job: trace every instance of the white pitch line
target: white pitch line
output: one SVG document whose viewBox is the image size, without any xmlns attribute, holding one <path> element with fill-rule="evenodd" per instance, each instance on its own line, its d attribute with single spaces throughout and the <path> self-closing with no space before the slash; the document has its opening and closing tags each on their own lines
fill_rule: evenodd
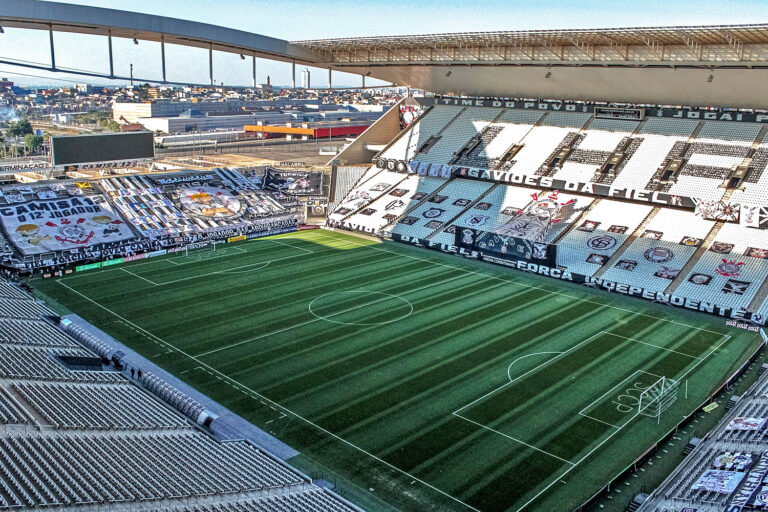
<svg viewBox="0 0 768 512">
<path fill-rule="evenodd" d="M 599 332 L 577 344 L 565 351 L 560 353 L 554 357 L 540 364 L 514 379 L 498 387 L 456 410 L 452 414 L 457 415 L 461 411 L 483 399 L 495 393 L 513 383 L 540 369 L 558 359 L 562 356 L 574 350 L 580 346 L 592 340 L 606 331 L 599 331 Z"/>
<path fill-rule="evenodd" d="M 702 359 L 699 357 L 695 356 L 681 352 L 642 341 L 633 338 L 627 337 L 610 332 L 606 333 L 614 336 L 637 343 L 646 345 L 662 350 L 675 353 L 684 356 L 694 359 Z"/>
<path fill-rule="evenodd" d="M 537 355 L 548 354 L 562 354 L 562 352 L 547 351 L 549 352 L 540 352 L 528 354 L 517 358 L 509 365 L 507 371 L 507 375 L 510 381 L 513 381 L 510 373 L 511 367 L 519 361 L 523 359 Z"/>
<path fill-rule="evenodd" d="M 476 512 L 481 512 L 480 510 L 403 470 L 331 432 L 287 408 L 258 393 L 250 388 L 204 363 L 193 356 L 128 320 L 96 301 L 76 290 L 60 280 L 58 282 L 73 292 L 137 329 L 144 332 L 149 337 L 153 337 L 161 343 L 194 361 L 203 367 L 246 390 L 263 401 L 267 401 L 283 411 L 288 413 L 309 425 L 387 466 L 407 476 L 440 494 Z"/>
<path fill-rule="evenodd" d="M 357 243 L 356 245 L 367 247 L 373 250 L 397 254 L 403 257 L 428 262 L 435 265 L 443 266 L 459 270 L 471 274 L 481 275 L 489 278 L 503 281 L 515 285 L 528 288 L 541 290 L 551 294 L 563 296 L 572 299 L 580 301 L 608 307 L 613 309 L 651 318 L 673 324 L 696 330 L 703 331 L 722 336 L 722 333 L 660 317 L 609 304 L 604 303 L 594 300 L 576 296 L 554 290 L 550 290 L 539 286 L 530 285 L 511 280 L 498 276 L 490 275 L 460 267 L 411 255 L 389 250 L 373 245 L 368 245 Z M 348 243 L 355 243 L 352 240 Z M 326 237 L 332 239 L 332 237 Z"/>
<path fill-rule="evenodd" d="M 226 270 L 221 271 L 218 273 L 225 274 L 241 274 L 248 273 L 265 268 L 271 263 L 271 260 L 267 260 L 262 266 L 246 270 L 232 270 L 234 271 Z"/>
<path fill-rule="evenodd" d="M 129 270 L 125 268 L 121 268 L 119 269 L 131 275 L 140 279 L 144 280 L 144 281 L 156 286 L 160 286 L 157 283 L 132 272 Z"/>
<path fill-rule="evenodd" d="M 496 430 L 485 425 L 465 417 L 457 413 L 453 413 L 453 415 L 464 420 L 469 422 L 477 426 L 485 429 L 500 435 L 511 440 L 526 446 L 534 450 L 559 460 L 570 465 L 574 465 L 574 463 L 525 442 L 521 440 L 508 435 L 502 432 Z"/>
<path fill-rule="evenodd" d="M 619 428 L 615 430 L 596 446 L 575 463 L 575 465 L 569 468 L 543 489 L 520 507 L 516 512 L 520 512 L 550 488 L 561 479 L 585 460 L 593 453 L 600 448 L 627 425 L 642 413 L 638 410 L 632 417 Z M 721 335 L 724 337 L 723 341 L 714 348 L 705 356 L 697 362 L 687 371 L 682 375 L 678 377 L 678 381 L 680 381 L 730 339 L 731 335 Z"/>
<path fill-rule="evenodd" d="M 248 339 L 225 346 L 210 350 L 196 355 L 195 357 L 202 357 L 238 346 L 266 337 L 310 324 L 325 319 L 317 316 L 310 320 L 281 329 L 267 333 Z M 369 303 L 360 305 L 331 314 L 326 316 L 331 317 L 352 311 L 391 299 L 392 297 L 388 296 Z M 403 294 L 409 293 L 444 284 L 466 276 L 459 276 L 453 277 L 447 280 L 434 283 L 421 287 L 405 291 Z"/>
<path fill-rule="evenodd" d="M 582 416 L 601 423 L 610 427 L 618 429 L 621 429 L 622 427 L 617 426 L 586 414 L 581 412 L 577 413 Z"/>
<path fill-rule="evenodd" d="M 194 249 L 192 254 L 181 256 L 178 255 L 167 258 L 167 261 L 177 266 L 181 266 L 204 262 L 209 260 L 223 258 L 231 255 L 232 254 L 238 254 L 247 253 L 248 251 L 240 247 L 224 247 L 217 250 L 213 251 L 214 256 L 202 256 L 205 254 L 210 254 L 210 252 L 198 252 Z M 185 259 L 188 260 L 180 263 L 173 260 L 181 260 Z M 222 252 L 224 254 L 216 254 Z"/>
<path fill-rule="evenodd" d="M 286 246 L 296 250 L 300 250 L 309 253 L 314 253 L 315 251 L 308 249 L 300 247 L 273 239 L 268 239 L 264 241 L 267 241 Z M 253 240 L 257 240 L 259 239 L 255 239 Z"/>
</svg>

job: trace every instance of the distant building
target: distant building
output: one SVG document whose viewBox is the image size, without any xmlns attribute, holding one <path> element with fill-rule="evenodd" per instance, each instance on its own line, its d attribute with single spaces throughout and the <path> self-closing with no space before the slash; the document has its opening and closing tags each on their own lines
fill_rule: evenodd
<svg viewBox="0 0 768 512">
<path fill-rule="evenodd" d="M 174 101 L 165 99 L 143 102 L 122 103 L 118 102 L 114 103 L 112 107 L 113 119 L 119 123 L 130 123 L 139 122 L 139 119 L 177 116 L 191 108 L 206 114 L 224 115 L 241 113 L 245 110 L 251 110 L 259 108 L 286 108 L 299 107 L 305 105 L 320 105 L 320 99 L 292 99 L 280 97 L 269 100 L 235 100 L 190 102 Z"/>
<path fill-rule="evenodd" d="M 311 89 L 310 78 L 310 71 L 306 68 L 302 71 L 301 80 L 301 85 L 303 89 Z"/>
<path fill-rule="evenodd" d="M 76 84 L 75 88 L 78 93 L 86 94 L 90 94 L 94 91 L 95 87 L 89 84 Z"/>
<path fill-rule="evenodd" d="M 4 78 L 0 79 L 0 91 L 9 90 L 10 90 L 14 87 L 14 83 L 13 82 L 8 80 L 8 78 Z"/>
<path fill-rule="evenodd" d="M 192 109 L 172 117 L 137 118 L 136 122 L 141 124 L 147 129 L 154 132 L 158 131 L 172 135 L 193 132 L 204 132 L 218 130 L 242 130 L 244 125 L 261 123 L 266 124 L 282 124 L 290 121 L 294 118 L 290 113 L 272 112 L 241 113 L 230 115 L 207 115 L 196 109 Z"/>
</svg>

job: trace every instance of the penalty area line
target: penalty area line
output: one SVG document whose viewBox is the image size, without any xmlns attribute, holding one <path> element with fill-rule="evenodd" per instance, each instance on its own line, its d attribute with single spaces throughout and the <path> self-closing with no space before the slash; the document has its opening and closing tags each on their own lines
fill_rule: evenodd
<svg viewBox="0 0 768 512">
<path fill-rule="evenodd" d="M 516 438 L 475 421 L 454 412 L 453 415 L 477 426 L 504 437 L 520 444 L 527 446 L 527 447 L 544 454 L 570 465 L 575 465 L 574 463 L 551 453 Z"/>
</svg>

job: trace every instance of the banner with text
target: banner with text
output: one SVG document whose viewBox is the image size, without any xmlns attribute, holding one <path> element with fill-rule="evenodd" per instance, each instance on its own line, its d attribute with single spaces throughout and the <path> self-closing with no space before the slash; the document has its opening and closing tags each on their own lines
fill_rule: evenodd
<svg viewBox="0 0 768 512">
<path fill-rule="evenodd" d="M 31 201 L 24 203 L 0 207 L 0 218 L 11 242 L 25 255 L 32 255 L 130 239 L 134 237 L 132 230 L 105 199 L 102 195 L 92 195 L 45 201 Z"/>
</svg>

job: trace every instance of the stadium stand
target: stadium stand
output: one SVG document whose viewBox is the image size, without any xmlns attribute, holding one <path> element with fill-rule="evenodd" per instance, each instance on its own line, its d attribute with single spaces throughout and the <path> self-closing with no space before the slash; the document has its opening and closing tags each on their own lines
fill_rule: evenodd
<svg viewBox="0 0 768 512">
<path fill-rule="evenodd" d="M 348 216 L 362 209 L 372 202 L 388 193 L 407 177 L 404 174 L 385 170 L 376 173 L 369 178 L 365 176 L 361 179 L 361 183 L 355 188 L 337 205 L 335 210 L 328 217 L 330 221 L 340 222 Z"/>
<path fill-rule="evenodd" d="M 400 137 L 385 150 L 381 156 L 388 159 L 403 160 L 411 160 L 416 158 L 416 153 L 429 141 L 435 137 L 456 117 L 462 113 L 463 109 L 459 107 L 452 107 L 450 106 L 445 108 L 441 107 L 428 110 L 418 123 L 413 124 L 412 128 L 403 133 Z"/>
<path fill-rule="evenodd" d="M 347 218 L 341 226 L 354 226 L 360 231 L 377 232 L 392 223 L 404 213 L 420 204 L 424 198 L 445 184 L 445 180 L 437 178 L 414 176 L 409 176 L 394 188 Z"/>
<path fill-rule="evenodd" d="M 359 510 L 327 490 L 314 486 L 308 478 L 248 441 L 220 442 L 188 420 L 201 405 L 149 372 L 135 382 L 79 344 L 77 340 L 53 324 L 50 310 L 40 305 L 14 285 L 4 281 L 0 283 L 0 378 L 0 468 L 0 508 L 29 509 L 82 506 L 115 507 L 120 510 L 229 511 L 282 511 L 351 512 Z M 73 336 L 83 337 L 84 330 L 69 328 Z M 184 409 L 187 417 L 176 411 Z"/>
<path fill-rule="evenodd" d="M 652 207 L 644 205 L 632 204 L 625 204 L 608 200 L 601 200 L 579 220 L 578 224 L 560 239 L 559 244 L 562 249 L 558 251 L 558 264 L 585 275 L 592 276 L 605 265 L 626 240 L 632 235 L 643 220 L 650 214 Z"/>
<path fill-rule="evenodd" d="M 500 228 L 533 201 L 533 195 L 537 195 L 542 191 L 535 189 L 502 185 L 497 185 L 479 202 L 459 216 L 451 226 L 474 227 L 490 231 L 494 231 Z M 440 243 L 452 245 L 455 241 L 455 229 L 448 230 L 450 226 L 446 226 L 442 231 L 433 236 L 432 240 Z"/>
<path fill-rule="evenodd" d="M 235 236 L 271 230 L 265 227 L 298 223 L 298 200 L 279 192 L 262 188 L 263 180 L 251 169 L 215 168 L 209 171 L 187 171 L 86 180 L 63 180 L 54 184 L 12 185 L 0 188 L 2 215 L 0 250 L 5 266 L 27 272 L 43 269 L 48 272 L 60 272 L 68 266 L 119 258 Z"/>
<path fill-rule="evenodd" d="M 393 233 L 418 238 L 425 238 L 448 223 L 455 217 L 470 206 L 475 204 L 493 185 L 489 183 L 475 182 L 468 180 L 457 179 L 450 182 L 443 188 L 429 196 L 421 205 L 415 208 L 399 220 L 392 230 Z"/>
<path fill-rule="evenodd" d="M 618 260 L 601 277 L 617 282 L 632 282 L 646 289 L 661 292 L 666 290 L 708 235 L 714 225 L 714 221 L 708 221 L 690 212 L 681 212 L 660 208 L 634 240 L 620 255 Z M 626 208 L 640 205 L 622 205 Z"/>
<path fill-rule="evenodd" d="M 766 432 L 768 421 L 768 402 L 765 397 L 768 390 L 768 372 L 764 372 L 748 391 L 742 395 L 735 405 L 712 432 L 698 444 L 679 467 L 649 496 L 638 510 L 642 512 L 668 512 L 684 510 L 696 510 L 707 512 L 726 510 L 762 510 L 765 504 L 764 482 L 768 471 L 768 459 L 765 452 Z"/>
<path fill-rule="evenodd" d="M 502 109 L 471 107 L 465 109 L 448 125 L 441 132 L 437 141 L 433 144 L 426 144 L 419 149 L 415 159 L 426 162 L 435 163 L 450 163 L 456 154 L 470 139 L 478 134 L 502 113 Z"/>
<path fill-rule="evenodd" d="M 759 227 L 768 226 L 768 186 L 763 173 L 768 164 L 768 145 L 756 142 L 764 127 L 756 123 L 658 117 L 637 120 L 597 117 L 588 112 L 530 110 L 433 104 L 373 160 L 377 161 L 328 217 L 329 225 L 407 240 L 420 240 L 429 246 L 456 253 L 457 230 L 465 227 L 557 246 L 557 266 L 584 281 L 611 289 L 624 286 L 653 293 L 665 304 L 674 296 L 689 300 L 708 312 L 755 314 L 756 321 L 768 313 L 765 259 L 768 255 L 768 239 Z M 753 206 L 754 222 L 746 225 L 739 215 L 742 205 Z M 597 192 L 584 184 L 600 184 L 605 192 Z M 551 206 L 536 206 L 537 201 L 552 202 Z"/>
</svg>

